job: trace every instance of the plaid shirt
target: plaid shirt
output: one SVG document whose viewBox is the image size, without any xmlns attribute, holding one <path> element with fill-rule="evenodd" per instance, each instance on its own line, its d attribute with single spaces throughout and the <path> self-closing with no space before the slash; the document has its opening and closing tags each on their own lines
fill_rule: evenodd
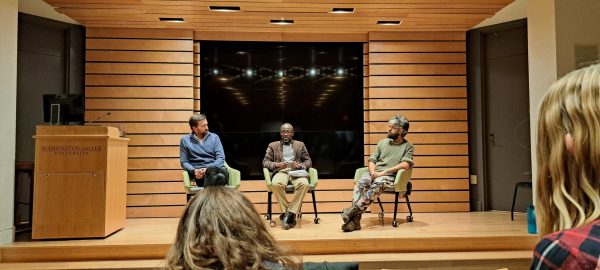
<svg viewBox="0 0 600 270">
<path fill-rule="evenodd" d="M 534 260 L 531 269 L 585 269 L 596 270 L 600 269 L 600 219 L 597 219 L 593 222 L 583 226 L 553 233 L 546 236 L 537 244 L 534 254 Z"/>
</svg>

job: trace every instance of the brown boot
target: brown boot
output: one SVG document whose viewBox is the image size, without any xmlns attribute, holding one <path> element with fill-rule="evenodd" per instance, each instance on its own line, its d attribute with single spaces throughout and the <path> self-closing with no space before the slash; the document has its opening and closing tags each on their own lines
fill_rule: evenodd
<svg viewBox="0 0 600 270">
<path fill-rule="evenodd" d="M 356 213 L 360 213 L 361 212 L 359 208 L 353 205 L 352 207 L 346 208 L 342 211 L 341 215 L 344 223 L 348 223 L 353 217 Z"/>
<path fill-rule="evenodd" d="M 354 229 L 356 230 L 360 230 L 361 228 L 360 222 L 362 217 L 362 212 L 359 211 L 354 217 L 353 219 L 354 225 Z"/>
</svg>

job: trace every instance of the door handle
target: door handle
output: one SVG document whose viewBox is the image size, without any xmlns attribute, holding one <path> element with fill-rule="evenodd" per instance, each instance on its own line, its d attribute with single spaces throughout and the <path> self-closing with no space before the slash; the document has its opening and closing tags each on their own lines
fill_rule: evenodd
<svg viewBox="0 0 600 270">
<path fill-rule="evenodd" d="M 492 144 L 492 145 L 496 145 L 495 144 L 496 141 L 494 132 L 490 132 L 488 140 L 488 142 Z"/>
</svg>

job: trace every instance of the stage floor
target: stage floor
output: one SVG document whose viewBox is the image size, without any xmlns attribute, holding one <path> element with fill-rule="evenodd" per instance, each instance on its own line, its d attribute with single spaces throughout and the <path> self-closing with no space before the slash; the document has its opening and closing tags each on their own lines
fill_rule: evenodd
<svg viewBox="0 0 600 270">
<path fill-rule="evenodd" d="M 527 233 L 526 218 L 524 214 L 515 214 L 515 221 L 510 221 L 510 212 L 466 212 L 464 213 L 415 213 L 413 222 L 407 223 L 404 218 L 404 214 L 399 214 L 399 227 L 391 227 L 392 215 L 387 213 L 382 221 L 376 214 L 364 214 L 362 221 L 362 230 L 344 234 L 340 229 L 342 222 L 339 214 L 320 214 L 320 224 L 313 224 L 314 215 L 305 214 L 299 226 L 286 231 L 279 226 L 268 228 L 280 243 L 303 255 L 316 255 L 382 253 L 444 252 L 519 251 L 532 250 L 539 237 Z M 0 246 L 1 262 L 32 262 L 102 260 L 143 260 L 163 258 L 174 239 L 178 221 L 176 218 L 142 218 L 127 220 L 127 227 L 104 239 L 26 241 Z"/>
</svg>

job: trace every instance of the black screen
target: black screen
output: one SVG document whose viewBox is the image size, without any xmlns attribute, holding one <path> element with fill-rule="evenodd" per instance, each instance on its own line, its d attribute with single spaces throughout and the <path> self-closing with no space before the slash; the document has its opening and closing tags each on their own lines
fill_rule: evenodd
<svg viewBox="0 0 600 270">
<path fill-rule="evenodd" d="M 222 140 L 227 161 L 230 166 L 241 170 L 243 179 L 262 179 L 262 161 L 268 144 L 279 139 L 279 127 L 286 122 L 292 123 L 295 130 L 294 139 L 304 141 L 320 178 L 352 178 L 356 168 L 363 165 L 363 64 L 361 43 L 276 43 L 254 42 L 201 42 L 201 112 L 207 115 L 210 131 L 218 134 Z"/>
<path fill-rule="evenodd" d="M 83 96 L 80 94 L 44 94 L 43 96 L 44 118 L 44 122 L 50 122 L 51 108 L 51 104 L 60 104 L 60 124 L 83 124 L 84 118 Z"/>
</svg>

